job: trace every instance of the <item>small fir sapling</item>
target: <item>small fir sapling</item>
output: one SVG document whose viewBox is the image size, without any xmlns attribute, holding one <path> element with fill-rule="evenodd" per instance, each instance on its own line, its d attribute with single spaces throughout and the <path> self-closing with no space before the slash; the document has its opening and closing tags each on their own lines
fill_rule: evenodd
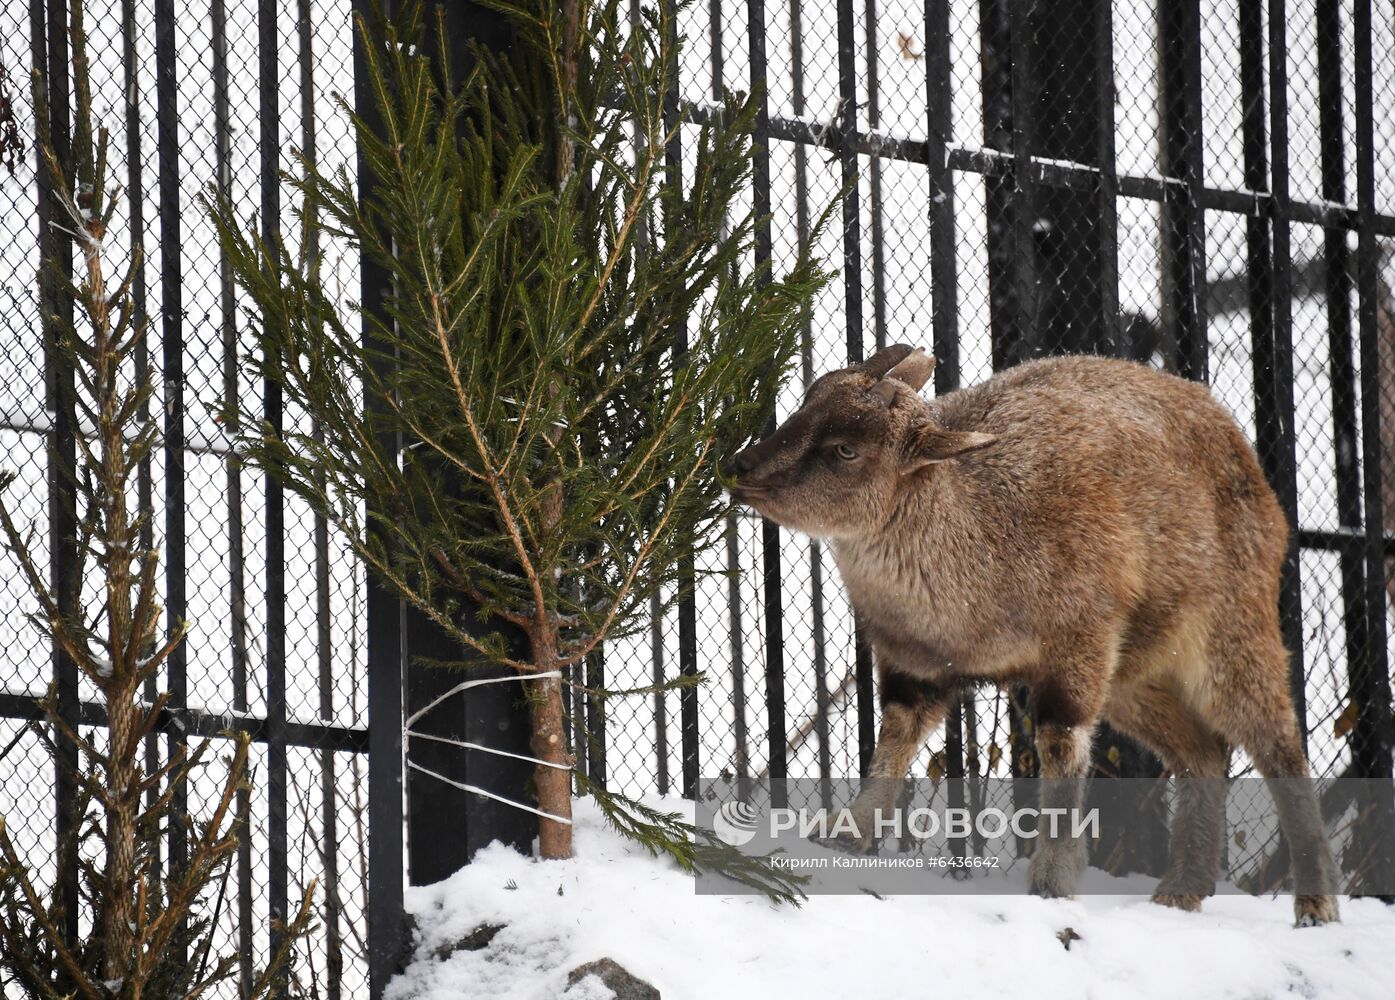
<svg viewBox="0 0 1395 1000">
<path fill-rule="evenodd" d="M 69 24 L 75 122 L 65 156 L 52 130 L 46 79 L 35 71 L 33 87 L 39 166 L 51 190 L 56 252 L 41 263 L 39 276 L 47 357 L 58 392 L 58 416 L 72 431 L 74 454 L 70 464 L 53 448 L 59 488 L 75 525 L 65 579 L 51 582 L 35 546 L 36 525 L 26 524 L 6 491 L 16 477 L 0 472 L 0 541 L 38 608 L 30 620 L 98 694 L 107 725 L 83 731 L 60 713 L 55 690 L 39 701 L 44 720 L 33 725 L 59 772 L 67 775 L 76 790 L 67 831 L 52 855 L 55 872 L 78 872 L 78 919 L 57 880 L 46 888 L 35 871 L 39 860 L 21 845 L 36 838 L 12 816 L 0 816 L 0 994 L 11 983 L 34 999 L 199 998 L 238 973 L 238 956 L 216 953 L 217 919 L 245 819 L 234 809 L 238 791 L 248 786 L 247 737 L 228 739 L 227 774 L 214 785 L 205 816 L 189 815 L 182 795 L 205 767 L 211 741 L 190 750 L 180 740 L 165 763 L 145 759 L 147 740 L 167 718 L 168 693 L 147 701 L 143 693 L 185 638 L 186 622 L 161 623 L 159 552 L 151 540 L 150 511 L 132 502 L 137 473 L 159 440 L 149 409 L 154 381 L 144 346 L 148 326 L 131 293 L 143 261 L 140 246 L 115 247 L 109 235 L 118 200 L 108 181 L 108 131 L 95 125 L 83 3 L 73 0 Z M 265 968 L 241 984 L 243 997 L 261 998 L 285 987 L 297 944 L 312 926 L 312 884 L 281 931 Z M 162 863 L 162 849 L 175 836 L 185 845 L 179 863 Z M 125 269 L 113 284 L 106 270 L 124 257 Z M 75 304 L 78 320 L 57 302 Z"/>
</svg>

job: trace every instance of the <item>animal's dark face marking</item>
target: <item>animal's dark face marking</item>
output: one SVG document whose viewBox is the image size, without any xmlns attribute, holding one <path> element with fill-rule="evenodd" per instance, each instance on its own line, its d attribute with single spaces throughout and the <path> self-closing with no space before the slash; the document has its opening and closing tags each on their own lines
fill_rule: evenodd
<svg viewBox="0 0 1395 1000">
<path fill-rule="evenodd" d="M 878 379 L 852 368 L 824 375 L 810 387 L 803 406 L 763 441 L 739 454 L 732 463 L 734 497 L 781 524 L 817 537 L 853 537 L 875 529 L 885 522 L 900 470 L 900 449 L 912 410 L 925 407 L 912 393 L 902 404 L 890 406 L 871 391 Z"/>
<path fill-rule="evenodd" d="M 809 387 L 803 406 L 762 442 L 736 455 L 730 463 L 733 496 L 781 524 L 816 537 L 849 539 L 868 536 L 881 528 L 890 516 L 905 477 L 928 465 L 993 441 L 989 436 L 946 432 L 932 421 L 928 405 L 915 392 L 927 381 L 934 359 L 900 344 L 883 350 L 867 361 L 822 376 Z"/>
</svg>

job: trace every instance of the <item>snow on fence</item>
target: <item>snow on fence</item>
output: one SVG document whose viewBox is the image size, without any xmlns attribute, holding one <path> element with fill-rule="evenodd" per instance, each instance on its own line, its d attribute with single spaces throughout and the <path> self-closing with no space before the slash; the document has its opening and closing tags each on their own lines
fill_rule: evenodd
<svg viewBox="0 0 1395 1000">
<path fill-rule="evenodd" d="M 686 7 L 680 106 L 695 128 L 725 87 L 762 93 L 752 204 L 772 220 L 752 251 L 781 262 L 841 188 L 849 193 L 820 247 L 841 273 L 813 306 L 786 412 L 812 377 L 888 342 L 924 343 L 938 355 L 935 391 L 946 392 L 1032 355 L 1081 350 L 1130 356 L 1208 381 L 1246 427 L 1299 532 L 1283 588 L 1284 621 L 1314 769 L 1321 775 L 1390 776 L 1389 521 L 1395 520 L 1395 320 L 1387 250 L 1395 219 L 1395 33 L 1369 1 L 1191 0 L 1154 4 L 1121 0 L 839 0 L 829 3 L 712 0 Z M 269 916 L 311 878 L 320 878 L 321 929 L 300 960 L 301 984 L 319 996 L 367 996 L 391 970 L 403 870 L 400 702 L 380 693 L 369 729 L 368 663 L 400 680 L 401 615 L 378 602 L 345 547 L 291 498 L 237 467 L 212 409 L 225 392 L 258 406 L 263 388 L 244 377 L 240 304 L 195 197 L 213 183 L 250 214 L 290 221 L 294 203 L 276 175 L 299 146 L 330 166 L 357 167 L 347 125 L 332 96 L 355 93 L 350 0 L 95 0 L 87 5 L 98 96 L 126 191 L 111 243 L 140 241 L 165 437 L 144 482 L 168 568 L 164 600 L 193 630 L 162 684 L 176 696 L 165 737 L 243 729 L 255 738 L 250 830 L 220 922 L 232 950 L 265 954 Z M 693 792 L 699 776 L 728 772 L 743 781 L 856 774 L 870 752 L 877 719 L 870 660 L 829 560 L 816 544 L 737 514 L 708 566 L 690 595 L 580 668 L 592 686 L 627 688 L 679 672 L 705 672 L 708 684 L 680 694 L 572 707 L 605 716 L 599 745 L 577 749 L 588 774 L 628 793 Z M 27 154 L 0 181 L 7 207 L 0 222 L 0 460 L 43 541 L 56 497 L 48 447 L 57 440 L 34 277 L 41 246 L 33 157 Z M 63 816 L 49 763 L 31 729 L 35 700 L 54 679 L 64 712 L 96 727 L 90 692 L 62 671 L 22 616 L 33 608 L 13 572 L 0 571 L 0 807 L 42 871 Z M 972 779 L 1031 772 L 1030 704 L 1019 696 L 982 694 L 961 704 L 918 768 Z M 61 95 L 67 57 L 57 1 L 0 8 L 0 50 L 22 134 L 32 135 L 27 69 L 47 66 Z M 359 261 L 334 245 L 322 248 L 347 300 L 359 299 Z M 1152 764 L 1109 736 L 1101 745 L 1100 768 L 1146 773 Z M 414 880 L 433 872 L 422 841 L 412 855 Z M 409 808 L 435 793 L 409 784 Z M 486 776 L 521 788 L 519 771 Z M 381 811 L 369 837 L 369 799 Z"/>
</svg>

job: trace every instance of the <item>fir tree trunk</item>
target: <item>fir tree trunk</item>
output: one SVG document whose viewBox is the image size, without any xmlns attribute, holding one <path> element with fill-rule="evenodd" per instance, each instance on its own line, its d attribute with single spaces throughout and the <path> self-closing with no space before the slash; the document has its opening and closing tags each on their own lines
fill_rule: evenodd
<svg viewBox="0 0 1395 1000">
<path fill-rule="evenodd" d="M 134 766 L 134 752 L 139 742 L 133 738 L 136 707 L 124 684 L 108 702 L 111 762 L 108 774 L 108 793 L 111 797 L 106 812 L 105 850 L 107 854 L 105 878 L 103 929 L 105 964 L 104 974 L 109 982 L 122 980 L 131 966 L 135 919 L 133 904 L 136 834 L 136 798 L 133 792 L 138 780 Z"/>
<path fill-rule="evenodd" d="M 532 725 L 532 751 L 537 760 L 548 762 L 536 764 L 535 781 L 539 810 L 560 819 L 540 818 L 539 843 L 541 857 L 548 859 L 563 859 L 572 857 L 571 759 L 565 740 L 561 677 L 546 677 L 529 682 Z M 556 629 L 550 628 L 534 628 L 531 637 L 533 661 L 544 671 L 556 662 L 557 646 Z"/>
<path fill-rule="evenodd" d="M 131 967 L 135 920 L 136 825 L 141 775 L 137 771 L 139 708 L 135 699 L 141 671 L 135 660 L 131 565 L 138 532 L 127 505 L 128 451 L 122 414 L 123 391 L 120 381 L 121 354 L 112 323 L 111 306 L 103 269 L 103 240 L 106 230 L 100 219 L 88 218 L 79 237 L 87 268 L 82 298 L 92 326 L 92 362 L 100 444 L 99 463 L 94 471 L 99 484 L 107 546 L 106 595 L 108 626 L 106 671 L 111 680 L 103 692 L 107 706 L 109 744 L 106 771 L 105 880 L 103 924 L 104 972 L 108 982 L 121 982 Z"/>
</svg>

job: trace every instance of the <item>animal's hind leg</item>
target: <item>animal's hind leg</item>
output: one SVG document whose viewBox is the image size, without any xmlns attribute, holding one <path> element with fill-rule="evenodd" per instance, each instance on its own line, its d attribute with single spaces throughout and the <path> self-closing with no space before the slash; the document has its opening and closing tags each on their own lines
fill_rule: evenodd
<svg viewBox="0 0 1395 1000">
<path fill-rule="evenodd" d="M 1233 638 L 1218 645 L 1214 654 L 1228 673 L 1215 687 L 1213 710 L 1224 730 L 1246 749 L 1267 783 L 1278 812 L 1280 824 L 1292 854 L 1296 925 L 1310 926 L 1339 920 L 1336 871 L 1302 746 L 1296 717 L 1288 687 L 1288 660 L 1275 623 L 1247 642 Z"/>
<path fill-rule="evenodd" d="M 1213 894 L 1219 870 L 1224 832 L 1225 775 L 1230 748 L 1168 684 L 1147 682 L 1130 685 L 1115 691 L 1105 712 L 1110 724 L 1153 749 L 1177 778 L 1178 799 L 1170 833 L 1168 866 L 1153 895 L 1154 902 L 1187 910 L 1198 910 L 1205 897 Z"/>
</svg>

